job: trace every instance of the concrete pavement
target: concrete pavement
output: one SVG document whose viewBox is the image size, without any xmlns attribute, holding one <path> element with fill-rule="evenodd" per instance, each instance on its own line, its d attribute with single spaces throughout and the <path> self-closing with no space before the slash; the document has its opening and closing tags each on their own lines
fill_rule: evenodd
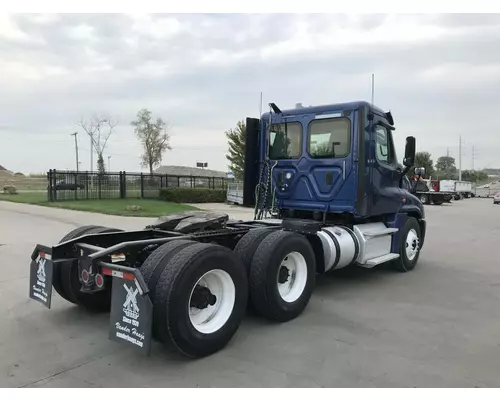
<svg viewBox="0 0 500 400">
<path fill-rule="evenodd" d="M 383 269 L 341 271 L 319 279 L 311 302 L 303 315 L 287 324 L 273 324 L 249 315 L 232 341 L 223 351 L 205 359 L 191 361 L 166 351 L 155 342 L 150 358 L 108 340 L 108 315 L 90 315 L 53 294 L 53 308 L 49 310 L 28 298 L 29 257 L 35 243 L 52 244 L 78 225 L 97 224 L 127 229 L 142 228 L 154 219 L 148 218 L 128 218 L 0 202 L 0 386 L 73 387 L 194 387 L 198 386 L 227 387 L 300 387 L 304 386 L 349 387 L 467 387 L 500 385 L 500 268 L 497 249 L 500 236 L 500 207 L 485 199 L 468 199 L 448 205 L 427 207 L 428 235 L 417 269 L 407 275 Z M 253 211 L 231 206 L 205 206 L 228 211 L 234 219 L 252 219 Z"/>
</svg>

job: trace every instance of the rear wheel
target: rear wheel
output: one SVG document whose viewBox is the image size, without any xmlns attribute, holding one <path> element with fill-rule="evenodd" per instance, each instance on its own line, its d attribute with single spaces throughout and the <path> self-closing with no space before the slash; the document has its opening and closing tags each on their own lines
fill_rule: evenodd
<svg viewBox="0 0 500 400">
<path fill-rule="evenodd" d="M 198 243 L 194 241 L 180 239 L 168 242 L 164 244 L 151 253 L 140 268 L 141 272 L 150 292 L 149 295 L 153 302 L 156 292 L 156 288 L 160 275 L 173 257 L 188 246 Z M 157 315 L 153 317 L 153 333 L 156 337 L 158 328 L 156 322 L 160 317 Z M 160 309 L 157 307 L 153 309 L 153 313 L 159 313 Z"/>
<path fill-rule="evenodd" d="M 425 205 L 429 203 L 429 200 L 428 195 L 423 194 L 419 196 L 420 201 Z"/>
<path fill-rule="evenodd" d="M 247 278 L 243 264 L 231 250 L 215 244 L 197 243 L 183 249 L 173 256 L 163 270 L 156 286 L 154 301 L 154 323 L 157 328 L 157 338 L 167 345 L 172 345 L 180 352 L 191 357 L 203 357 L 214 353 L 225 347 L 235 334 L 245 314 L 248 296 L 248 287 Z"/>
<path fill-rule="evenodd" d="M 53 286 L 56 291 L 61 297 L 70 302 L 75 303 L 66 293 L 64 289 L 62 284 L 61 271 L 66 268 L 70 268 L 72 263 L 78 263 L 74 260 L 72 261 L 60 262 L 54 263 L 53 268 Z M 59 242 L 60 243 L 68 241 L 84 235 L 89 231 L 93 229 L 100 227 L 96 225 L 89 225 L 76 228 L 65 235 Z"/>
<path fill-rule="evenodd" d="M 243 263 L 248 275 L 252 261 L 254 255 L 258 247 L 266 237 L 274 231 L 270 229 L 260 228 L 255 229 L 251 230 L 242 237 L 236 246 L 234 250 L 235 254 L 239 257 Z"/>
<path fill-rule="evenodd" d="M 285 322 L 293 319 L 300 315 L 306 307 L 311 297 L 315 282 L 316 266 L 314 252 L 310 243 L 304 236 L 293 232 L 283 231 L 276 231 L 269 235 L 258 247 L 253 258 L 250 270 L 250 298 L 255 309 L 263 316 L 273 321 Z"/>
<path fill-rule="evenodd" d="M 110 310 L 111 302 L 111 291 L 112 277 L 105 277 L 105 289 L 91 293 L 85 293 L 80 290 L 82 285 L 79 278 L 78 261 L 74 260 L 69 264 L 61 269 L 60 273 L 62 286 L 65 293 L 69 301 L 82 307 L 90 311 L 99 312 L 105 312 Z M 85 232 L 85 234 L 96 234 L 105 233 L 122 232 L 122 230 L 104 227 L 95 227 Z"/>
</svg>

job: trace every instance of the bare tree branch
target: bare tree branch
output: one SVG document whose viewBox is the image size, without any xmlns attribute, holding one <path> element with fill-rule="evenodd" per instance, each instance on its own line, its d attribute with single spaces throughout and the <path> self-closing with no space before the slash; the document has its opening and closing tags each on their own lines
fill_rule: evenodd
<svg viewBox="0 0 500 400">
<path fill-rule="evenodd" d="M 81 117 L 78 125 L 85 131 L 90 138 L 98 156 L 98 168 L 100 172 L 104 172 L 103 154 L 109 139 L 113 132 L 117 124 L 112 118 L 106 115 L 93 114 L 89 121 L 85 120 Z"/>
</svg>

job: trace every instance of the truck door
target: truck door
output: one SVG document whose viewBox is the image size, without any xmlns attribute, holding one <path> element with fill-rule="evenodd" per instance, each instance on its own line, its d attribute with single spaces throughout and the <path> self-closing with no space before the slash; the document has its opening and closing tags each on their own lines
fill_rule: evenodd
<svg viewBox="0 0 500 400">
<path fill-rule="evenodd" d="M 371 215 L 379 215 L 397 213 L 402 204 L 403 193 L 399 186 L 400 173 L 401 169 L 397 159 L 391 130 L 385 126 L 376 123 L 384 120 L 376 115 L 373 121 L 371 147 L 369 165 L 371 165 L 372 184 L 371 186 L 372 192 Z"/>
<path fill-rule="evenodd" d="M 329 211 L 347 211 L 353 209 L 356 192 L 356 184 L 352 173 L 353 165 L 353 149 L 356 148 L 357 138 L 353 138 L 353 132 L 356 125 L 355 117 L 356 113 L 352 112 L 347 116 L 341 115 L 327 116 L 304 115 L 300 120 L 303 127 L 303 132 L 300 155 L 296 154 L 295 162 L 281 162 L 274 168 L 273 175 L 278 182 L 283 182 L 284 175 L 286 185 L 283 190 L 278 190 L 278 197 L 282 200 L 284 208 L 311 209 Z M 291 179 L 286 180 L 287 172 Z"/>
</svg>

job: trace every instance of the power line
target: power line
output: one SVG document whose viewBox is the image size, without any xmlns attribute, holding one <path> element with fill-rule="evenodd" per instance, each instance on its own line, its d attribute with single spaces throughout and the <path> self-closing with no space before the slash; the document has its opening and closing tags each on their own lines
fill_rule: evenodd
<svg viewBox="0 0 500 400">
<path fill-rule="evenodd" d="M 472 171 L 476 170 L 474 168 L 474 163 L 477 157 L 477 150 L 473 144 L 472 147 Z"/>
</svg>

